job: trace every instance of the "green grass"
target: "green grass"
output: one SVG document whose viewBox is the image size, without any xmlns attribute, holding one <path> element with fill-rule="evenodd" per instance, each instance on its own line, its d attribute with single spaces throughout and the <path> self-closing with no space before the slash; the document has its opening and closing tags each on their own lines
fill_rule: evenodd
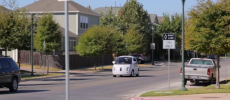
<svg viewBox="0 0 230 100">
<path fill-rule="evenodd" d="M 46 74 L 42 75 L 44 74 L 36 74 L 33 76 L 22 76 L 22 80 L 29 79 L 43 78 L 51 77 L 65 75 L 61 73 L 51 73 L 47 75 Z"/>
<path fill-rule="evenodd" d="M 167 96 L 180 95 L 184 95 L 197 94 L 201 94 L 216 93 L 230 93 L 230 84 L 228 81 L 228 84 L 222 84 L 220 85 L 220 89 L 216 89 L 215 86 L 216 85 L 211 85 L 206 87 L 198 88 L 194 88 L 188 89 L 188 91 L 173 90 L 169 91 L 153 91 L 147 92 L 141 95 L 141 97 L 147 97 L 162 96 Z M 167 92 L 172 92 L 170 93 L 165 93 Z M 222 83 L 224 83 L 223 81 Z"/>
<path fill-rule="evenodd" d="M 21 70 L 20 69 L 20 74 L 27 74 L 31 73 L 31 71 Z M 34 73 L 35 73 L 35 72 L 34 71 Z"/>
</svg>

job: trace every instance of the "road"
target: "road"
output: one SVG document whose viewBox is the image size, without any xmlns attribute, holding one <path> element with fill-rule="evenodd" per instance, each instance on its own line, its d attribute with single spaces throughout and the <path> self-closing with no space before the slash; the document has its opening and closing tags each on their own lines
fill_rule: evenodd
<svg viewBox="0 0 230 100">
<path fill-rule="evenodd" d="M 117 78 L 112 77 L 110 70 L 103 72 L 77 73 L 71 74 L 70 85 L 70 100 L 129 100 L 130 97 L 136 96 L 146 91 L 168 89 L 168 70 L 167 63 L 161 66 L 148 66 L 140 67 L 140 77 L 115 77 Z M 31 81 L 23 82 L 20 83 L 19 90 L 17 93 L 12 93 L 8 92 L 8 89 L 0 89 L 1 100 L 15 100 L 13 99 L 22 100 L 65 100 L 65 77 L 58 77 L 56 78 L 50 78 Z M 181 80 L 179 72 L 180 71 L 181 63 L 171 63 L 170 70 L 170 89 L 179 89 L 181 85 Z M 224 59 L 221 59 L 221 78 L 223 79 L 227 77 L 226 73 L 230 72 L 230 68 L 226 69 L 227 68 L 225 64 Z M 203 86 L 202 84 L 199 86 L 192 86 L 188 82 L 187 88 L 199 87 Z M 227 59 L 227 64 L 230 60 L 230 59 Z"/>
</svg>

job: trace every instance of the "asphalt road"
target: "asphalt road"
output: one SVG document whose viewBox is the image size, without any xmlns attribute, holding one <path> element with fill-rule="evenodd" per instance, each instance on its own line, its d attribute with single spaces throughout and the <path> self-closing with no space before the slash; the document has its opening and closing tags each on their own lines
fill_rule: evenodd
<svg viewBox="0 0 230 100">
<path fill-rule="evenodd" d="M 103 72 L 78 73 L 71 74 L 70 85 L 70 100 L 130 100 L 128 99 L 134 96 L 138 96 L 141 93 L 152 90 L 159 90 L 168 89 L 169 85 L 168 78 L 168 69 L 167 63 L 161 66 L 151 66 L 140 67 L 140 77 L 119 77 L 113 78 L 110 70 Z M 65 77 L 60 77 L 56 78 L 52 78 L 42 79 L 34 81 L 21 82 L 19 87 L 19 91 L 16 93 L 12 93 L 8 92 L 8 89 L 0 89 L 0 93 L 1 97 L 0 100 L 15 100 L 13 99 L 20 100 L 65 100 Z M 181 63 L 171 63 L 170 70 L 170 89 L 179 89 L 181 85 L 181 80 L 179 72 L 180 71 Z M 223 79 L 230 75 L 230 67 L 228 68 L 226 67 L 224 59 L 221 59 L 221 78 Z M 190 88 L 206 86 L 202 84 L 198 86 L 191 86 L 189 82 L 186 88 Z M 226 63 L 230 62 L 230 59 L 227 59 Z"/>
</svg>

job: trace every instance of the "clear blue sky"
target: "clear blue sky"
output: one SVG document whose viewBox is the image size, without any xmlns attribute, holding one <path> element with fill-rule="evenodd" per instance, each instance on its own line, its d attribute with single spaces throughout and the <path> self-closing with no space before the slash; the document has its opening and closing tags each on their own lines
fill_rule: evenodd
<svg viewBox="0 0 230 100">
<path fill-rule="evenodd" d="M 158 16 L 162 16 L 164 12 L 165 13 L 172 14 L 177 13 L 181 13 L 182 11 L 182 5 L 181 0 L 139 0 L 137 1 L 144 5 L 144 9 L 148 11 L 148 13 L 153 14 L 157 14 Z M 98 7 L 103 7 L 107 6 L 107 7 L 111 6 L 115 6 L 115 1 L 117 6 L 124 5 L 124 3 L 127 1 L 125 0 L 73 0 L 76 2 L 86 7 L 89 5 L 90 5 L 92 9 L 94 9 Z M 185 11 L 187 11 L 197 3 L 196 0 L 186 0 L 185 5 Z M 15 0 L 18 2 L 19 6 L 20 7 L 21 7 L 25 6 L 34 2 L 36 0 Z M 1 4 L 3 0 L 0 0 Z M 9 0 L 5 0 L 7 1 Z"/>
</svg>

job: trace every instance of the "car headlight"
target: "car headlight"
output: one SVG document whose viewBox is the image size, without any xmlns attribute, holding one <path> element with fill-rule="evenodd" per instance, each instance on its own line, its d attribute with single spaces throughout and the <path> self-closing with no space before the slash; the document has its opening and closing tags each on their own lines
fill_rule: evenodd
<svg viewBox="0 0 230 100">
<path fill-rule="evenodd" d="M 129 71 L 129 67 L 127 67 L 127 71 Z"/>
</svg>

